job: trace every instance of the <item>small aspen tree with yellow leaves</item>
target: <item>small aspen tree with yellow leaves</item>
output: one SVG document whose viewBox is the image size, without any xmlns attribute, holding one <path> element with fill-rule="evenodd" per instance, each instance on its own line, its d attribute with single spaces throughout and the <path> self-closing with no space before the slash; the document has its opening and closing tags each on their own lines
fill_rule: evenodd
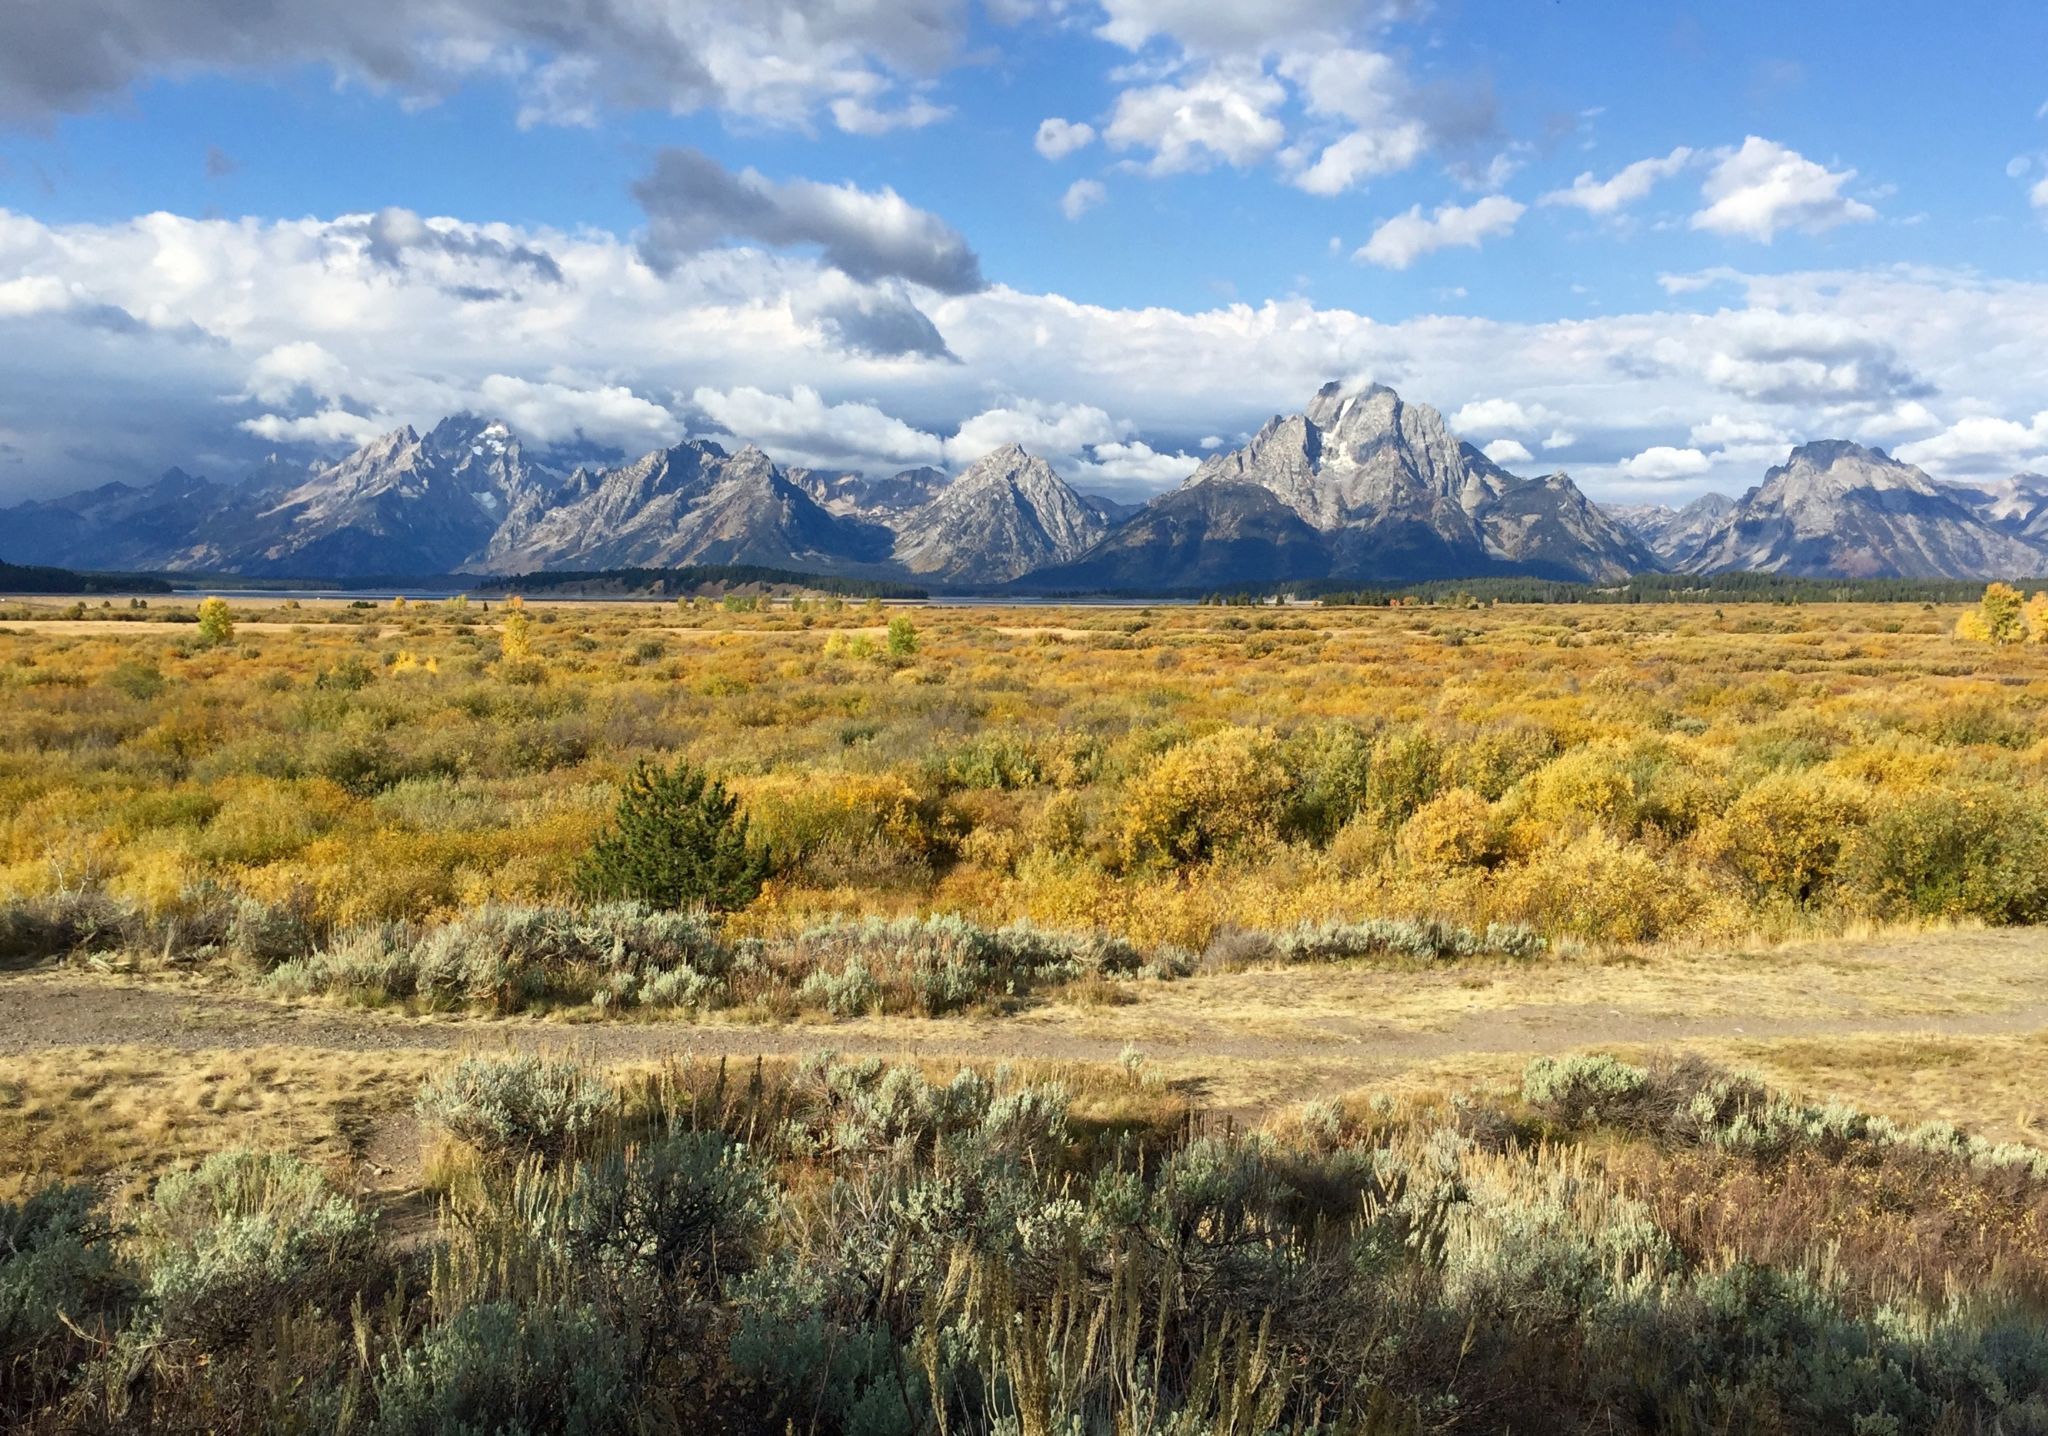
<svg viewBox="0 0 2048 1436">
<path fill-rule="evenodd" d="M 225 599 L 217 596 L 211 596 L 202 600 L 197 609 L 200 639 L 210 645 L 220 645 L 230 642 L 234 635 L 234 625 L 228 603 Z"/>
<path fill-rule="evenodd" d="M 1995 582 L 1988 585 L 1977 607 L 1965 613 L 1957 623 L 1956 636 L 1969 640 L 2004 645 L 2025 641 L 2028 636 L 2027 622 L 2024 616 L 2025 600 L 2018 590 L 2005 583 Z"/>
<path fill-rule="evenodd" d="M 530 662 L 534 656 L 531 620 L 525 610 L 522 598 L 515 594 L 509 599 L 501 628 L 501 656 L 506 662 L 516 664 Z"/>
</svg>

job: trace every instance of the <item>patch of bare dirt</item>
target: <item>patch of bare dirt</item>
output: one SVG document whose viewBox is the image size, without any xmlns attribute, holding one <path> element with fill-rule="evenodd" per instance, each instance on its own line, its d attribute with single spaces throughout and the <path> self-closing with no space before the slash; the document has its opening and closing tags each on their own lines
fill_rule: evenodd
<svg viewBox="0 0 2048 1436">
<path fill-rule="evenodd" d="M 817 1049 L 892 1056 L 1113 1063 L 1129 1042 L 1175 1063 L 1340 1064 L 1426 1063 L 1466 1055 L 1546 1053 L 1604 1044 L 1639 1046 L 1895 1035 L 1978 1037 L 2023 1034 L 2048 1029 L 2048 1003 L 2038 991 L 2013 992 L 2010 1003 L 1993 1007 L 1948 1006 L 1940 1010 L 1858 1005 L 1856 972 L 1843 972 L 1838 1000 L 1784 1004 L 1784 989 L 1759 986 L 1757 1007 L 1726 1001 L 1690 1011 L 1600 999 L 1601 969 L 1587 968 L 1571 993 L 1464 1008 L 1446 1001 L 1441 1018 L 1388 1020 L 1381 1001 L 1320 1000 L 1298 1008 L 1288 997 L 1300 975 L 1245 973 L 1176 983 L 1114 1012 L 1041 1004 L 1013 1017 L 871 1018 L 764 1026 L 643 1016 L 584 1020 L 413 1015 L 200 990 L 187 984 L 140 984 L 49 969 L 0 975 L 0 1056 L 21 1056 L 82 1047 L 133 1046 L 190 1051 L 291 1047 L 342 1052 L 575 1050 L 601 1062 L 789 1055 Z M 1958 948 L 2048 946 L 2036 932 L 1956 935 Z M 1919 962 L 1937 956 L 1942 939 L 1926 935 L 1895 944 Z M 1235 998 L 1205 1018 L 1203 987 L 1228 984 Z M 1440 984 L 1441 975 L 1425 972 L 1410 981 Z M 1243 1000 L 1246 988 L 1262 993 L 1262 1005 Z"/>
</svg>

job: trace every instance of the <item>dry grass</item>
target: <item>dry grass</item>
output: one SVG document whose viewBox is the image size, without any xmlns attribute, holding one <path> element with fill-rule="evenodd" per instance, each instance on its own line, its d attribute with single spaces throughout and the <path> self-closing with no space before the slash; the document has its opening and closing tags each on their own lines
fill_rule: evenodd
<svg viewBox="0 0 2048 1436">
<path fill-rule="evenodd" d="M 1792 1090 L 1835 1095 L 1866 1109 L 1915 1120 L 1952 1122 L 1997 1141 L 2019 1141 L 2048 1146 L 2048 1028 L 2031 1034 L 1970 1037 L 1869 1036 L 1719 1044 L 1716 1055 L 1722 1060 L 1755 1068 L 1773 1083 Z"/>
<path fill-rule="evenodd" d="M 0 1195 L 12 1196 L 56 1178 L 85 1178 L 133 1192 L 164 1171 L 238 1145 L 291 1149 L 359 1185 L 375 1185 L 380 1124 L 407 1114 L 418 1083 L 434 1058 L 405 1053 L 367 1054 L 287 1048 L 177 1053 L 145 1048 L 84 1048 L 67 1051 L 59 1063 L 44 1058 L 0 1060 Z"/>
<path fill-rule="evenodd" d="M 0 1198 L 56 1177 L 86 1178 L 132 1195 L 163 1172 L 232 1146 L 280 1147 L 314 1160 L 351 1185 L 367 1191 L 446 1190 L 465 1162 L 419 1134 L 410 1106 L 421 1079 L 462 1052 L 354 1051 L 278 1047 L 191 1051 L 141 1047 L 84 1047 L 50 1057 L 0 1059 Z M 1513 1087 L 1531 1051 L 1464 1051 L 1411 1057 L 1358 1051 L 1329 1059 L 1221 1057 L 1135 1042 L 1124 1059 L 1089 1061 L 948 1056 L 943 1042 L 926 1041 L 900 1054 L 938 1081 L 967 1065 L 991 1075 L 1004 1068 L 1021 1080 L 1062 1082 L 1075 1095 L 1074 1118 L 1086 1124 L 1162 1127 L 1196 1103 L 1251 1122 L 1279 1121 L 1310 1098 L 1339 1096 L 1353 1108 L 1383 1094 L 1427 1103 L 1452 1092 Z M 1842 1100 L 1904 1122 L 1948 1121 L 1995 1140 L 2048 1144 L 2048 1111 L 2037 1075 L 2048 1068 L 2048 1030 L 2027 1035 L 1937 1038 L 1890 1035 L 1772 1041 L 1702 1040 L 1681 1045 L 1717 1063 L 1755 1071 L 1787 1091 Z M 712 1088 L 717 1059 L 596 1061 L 622 1082 L 669 1081 L 692 1091 Z M 1672 1046 L 1590 1041 L 1584 1045 L 1640 1062 Z M 791 1065 L 793 1056 L 758 1058 L 771 1081 Z M 755 1061 L 730 1062 L 728 1081 L 749 1081 Z M 502 1050 L 480 1036 L 471 1050 Z M 573 1042 L 553 1048 L 576 1055 Z"/>
<path fill-rule="evenodd" d="M 367 1192 L 445 1191 L 469 1165 L 468 1157 L 418 1127 L 411 1105 L 424 1077 L 461 1059 L 465 1052 L 355 1051 L 285 1047 L 189 1051 L 131 1046 L 70 1048 L 57 1063 L 45 1057 L 0 1059 L 0 1199 L 15 1197 L 55 1179 L 84 1179 L 133 1197 L 169 1170 L 194 1164 L 211 1153 L 238 1147 L 288 1150 L 323 1167 L 344 1186 Z M 1168 1126 L 1188 1109 L 1190 1094 L 1153 1071 L 1133 1072 L 1114 1064 L 949 1059 L 902 1057 L 940 1082 L 967 1065 L 991 1076 L 1004 1069 L 1021 1081 L 1059 1081 L 1074 1094 L 1073 1117 L 1081 1124 Z M 718 1059 L 597 1061 L 568 1042 L 554 1050 L 588 1062 L 626 1086 L 709 1092 L 718 1081 Z M 753 1079 L 779 1080 L 797 1059 L 779 1056 L 724 1064 L 735 1089 Z M 471 1051 L 501 1050 L 480 1042 Z"/>
</svg>

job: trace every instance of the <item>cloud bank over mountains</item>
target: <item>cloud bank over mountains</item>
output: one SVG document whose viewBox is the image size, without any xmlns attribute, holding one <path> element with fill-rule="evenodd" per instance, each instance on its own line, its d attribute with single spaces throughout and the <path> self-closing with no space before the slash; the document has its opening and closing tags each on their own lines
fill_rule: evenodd
<svg viewBox="0 0 2048 1436">
<path fill-rule="evenodd" d="M 1115 309 L 973 281 L 972 254 L 899 201 L 839 189 L 778 209 L 757 229 L 809 235 L 818 253 L 674 244 L 652 266 L 646 240 L 391 214 L 268 222 L 151 215 L 118 224 L 57 226 L 0 211 L 0 319 L 13 339 L 0 354 L 0 461 L 20 477 L 129 478 L 173 454 L 228 477 L 271 448 L 333 450 L 404 423 L 468 409 L 503 413 L 534 439 L 635 450 L 691 433 L 757 439 L 791 462 L 884 470 L 1022 441 L 1092 487 L 1127 496 L 1153 491 L 1191 471 L 1221 422 L 1246 432 L 1333 372 L 1438 396 L 1478 444 L 1510 439 L 1606 495 L 1747 482 L 1794 437 L 1867 436 L 1944 477 L 1991 477 L 2044 463 L 2048 430 L 2032 375 L 2048 371 L 2048 285 L 1929 272 L 1701 273 L 1672 284 L 1693 307 L 1541 323 L 1429 315 L 1393 324 L 1299 299 L 1192 311 Z M 877 339 L 893 324 L 909 341 Z"/>
</svg>

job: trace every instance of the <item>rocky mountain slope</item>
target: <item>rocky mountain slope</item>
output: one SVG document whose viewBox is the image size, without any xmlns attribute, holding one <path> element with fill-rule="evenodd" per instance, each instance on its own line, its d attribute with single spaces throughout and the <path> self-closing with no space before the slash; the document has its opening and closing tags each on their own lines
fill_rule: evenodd
<svg viewBox="0 0 2048 1436">
<path fill-rule="evenodd" d="M 1246 482 L 1176 488 L 1146 505 L 1087 552 L 1070 561 L 1041 568 L 1018 580 L 1019 586 L 1041 592 L 1087 592 L 1143 589 L 1197 592 L 1261 585 L 1279 578 L 1310 580 L 1328 577 L 1333 557 L 1324 536 L 1265 488 Z"/>
<path fill-rule="evenodd" d="M 515 573 L 537 570 L 675 566 L 694 563 L 750 563 L 837 571 L 884 562 L 893 536 L 884 527 L 829 512 L 752 445 L 730 455 L 713 442 L 690 441 L 606 471 L 580 470 L 563 489 L 559 503 L 516 525 L 507 523 L 485 545 L 453 567 L 470 572 Z"/>
<path fill-rule="evenodd" d="M 124 571 L 207 567 L 223 532 L 246 523 L 250 494 L 243 489 L 192 476 L 174 467 L 149 485 L 115 483 L 47 500 L 31 501 L 0 511 L 0 552 L 20 561 L 71 568 Z"/>
<path fill-rule="evenodd" d="M 1718 531 L 1735 505 L 1735 500 L 1718 493 L 1708 493 L 1680 507 L 1653 504 L 1605 506 L 1609 516 L 1648 545 L 1666 567 L 1679 567 L 1684 556 L 1688 556 Z"/>
<path fill-rule="evenodd" d="M 444 420 L 423 438 L 408 426 L 368 443 L 338 463 L 317 470 L 256 514 L 252 523 L 230 535 L 219 560 L 222 567 L 253 575 L 412 575 L 450 572 L 488 545 L 510 512 L 534 512 L 553 504 L 564 482 L 558 473 L 527 462 L 521 443 L 503 422 L 461 414 Z"/>
<path fill-rule="evenodd" d="M 1515 572 L 1604 582 L 1659 565 L 1645 543 L 1594 505 L 1562 474 L 1528 480 L 1511 474 L 1450 433 L 1438 412 L 1377 385 L 1360 392 L 1324 385 L 1301 415 L 1272 418 L 1244 448 L 1208 459 L 1180 488 L 1148 505 L 1082 558 L 1029 576 L 1034 586 L 1187 587 L 1213 582 L 1262 583 L 1295 579 L 1344 578 L 1373 584 Z"/>
<path fill-rule="evenodd" d="M 1030 455 L 1013 443 L 984 456 L 938 492 L 928 503 L 906 516 L 896 534 L 893 557 L 912 574 L 979 584 L 1007 582 L 1044 567 L 1075 559 L 1104 537 L 1110 526 L 1102 511 L 1069 486 L 1044 460 Z"/>
<path fill-rule="evenodd" d="M 2048 545 L 2048 475 L 2023 473 L 1981 488 L 1968 491 L 1966 499 L 1981 518 L 2011 536 L 2040 545 Z"/>
<path fill-rule="evenodd" d="M 244 486 L 216 484 L 173 471 L 145 489 L 121 485 L 0 511 L 1 551 L 36 562 L 83 567 L 336 578 L 748 563 L 814 571 L 926 575 L 976 584 L 1000 583 L 1030 568 L 1076 556 L 1103 535 L 1119 505 L 1076 493 L 1042 461 L 1011 445 L 973 466 L 957 481 L 935 468 L 910 469 L 883 479 L 780 467 L 751 444 L 731 454 L 710 441 L 690 441 L 611 467 L 580 466 L 568 474 L 531 458 L 504 423 L 465 414 L 444 421 L 424 437 L 408 426 L 379 437 L 337 462 L 297 473 L 273 467 Z"/>
<path fill-rule="evenodd" d="M 1691 573 L 1751 571 L 1803 576 L 1991 578 L 2048 572 L 2048 552 L 1985 516 L 1996 502 L 1986 491 L 1939 483 L 1915 467 L 1848 441 L 1830 440 L 1804 444 L 1766 475 L 1763 483 L 1733 502 L 1712 494 L 1679 511 L 1639 513 L 1632 520 L 1672 570 Z"/>
<path fill-rule="evenodd" d="M 926 466 L 906 470 L 883 478 L 871 479 L 860 474 L 790 469 L 786 476 L 830 513 L 886 524 L 899 519 L 930 502 L 951 480 L 943 469 Z"/>
</svg>

